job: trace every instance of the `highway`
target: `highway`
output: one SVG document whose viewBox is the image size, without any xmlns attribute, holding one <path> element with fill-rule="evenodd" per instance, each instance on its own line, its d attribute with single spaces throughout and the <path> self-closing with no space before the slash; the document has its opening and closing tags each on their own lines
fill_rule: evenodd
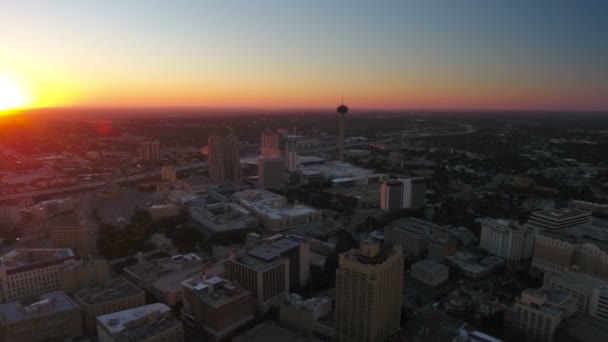
<svg viewBox="0 0 608 342">
<path fill-rule="evenodd" d="M 43 196 L 69 192 L 89 190 L 93 189 L 112 183 L 118 184 L 121 183 L 135 181 L 160 176 L 160 168 L 156 168 L 156 169 L 128 176 L 118 178 L 111 181 L 90 183 L 65 187 L 39 190 L 18 193 L 12 194 L 0 195 L 0 201 L 11 200 L 27 197 Z M 208 166 L 208 162 L 196 162 L 178 166 L 176 166 L 176 170 L 180 171 L 199 168 Z"/>
</svg>

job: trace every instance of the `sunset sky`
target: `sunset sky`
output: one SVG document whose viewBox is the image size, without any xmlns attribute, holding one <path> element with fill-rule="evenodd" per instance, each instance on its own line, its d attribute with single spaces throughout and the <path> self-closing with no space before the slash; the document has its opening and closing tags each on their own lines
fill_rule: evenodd
<svg viewBox="0 0 608 342">
<path fill-rule="evenodd" d="M 350 107 L 397 109 L 608 109 L 608 0 L 531 0 L 511 1 L 463 0 L 378 1 L 282 0 L 237 1 L 133 0 L 100 1 L 74 0 L 0 0 L 0 82 L 0 96 L 14 96 L 15 86 L 29 107 L 76 106 L 153 106 L 288 107 L 333 108 L 343 92 Z"/>
</svg>

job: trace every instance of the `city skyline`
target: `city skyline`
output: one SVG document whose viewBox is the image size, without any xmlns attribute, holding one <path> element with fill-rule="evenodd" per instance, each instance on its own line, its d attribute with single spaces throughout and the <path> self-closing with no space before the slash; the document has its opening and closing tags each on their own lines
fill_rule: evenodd
<svg viewBox="0 0 608 342">
<path fill-rule="evenodd" d="M 608 29 L 607 4 L 600 1 L 570 1 L 489 3 L 473 0 L 450 4 L 431 2 L 385 2 L 380 6 L 365 2 L 351 1 L 292 3 L 273 1 L 254 3 L 239 1 L 216 3 L 185 1 L 170 3 L 151 1 L 145 4 L 117 2 L 33 1 L 26 3 L 0 3 L 0 98 L 0 111 L 17 107 L 159 107 L 280 108 L 334 108 L 342 91 L 348 106 L 359 109 L 536 110 L 603 110 L 607 108 L 608 78 L 608 49 L 603 42 L 603 33 Z"/>
</svg>

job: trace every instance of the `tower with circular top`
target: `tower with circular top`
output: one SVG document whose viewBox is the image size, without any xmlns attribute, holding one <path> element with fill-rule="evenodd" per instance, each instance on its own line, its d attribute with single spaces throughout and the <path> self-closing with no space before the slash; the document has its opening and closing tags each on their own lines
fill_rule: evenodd
<svg viewBox="0 0 608 342">
<path fill-rule="evenodd" d="M 339 158 L 337 158 L 341 161 L 344 161 L 345 133 L 345 129 L 344 124 L 345 117 L 348 112 L 348 108 L 343 102 L 343 97 L 342 99 L 342 103 L 341 105 L 337 107 L 337 112 L 339 116 L 339 143 L 338 141 L 339 149 Z"/>
</svg>

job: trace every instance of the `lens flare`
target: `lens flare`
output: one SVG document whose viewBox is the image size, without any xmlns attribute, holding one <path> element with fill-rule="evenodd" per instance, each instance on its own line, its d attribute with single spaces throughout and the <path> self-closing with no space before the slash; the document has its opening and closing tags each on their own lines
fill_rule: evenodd
<svg viewBox="0 0 608 342">
<path fill-rule="evenodd" d="M 0 74 L 0 116 L 4 111 L 8 111 L 22 108 L 28 105 L 29 99 L 27 93 L 21 84 L 16 80 L 12 78 L 7 75 Z"/>
</svg>

